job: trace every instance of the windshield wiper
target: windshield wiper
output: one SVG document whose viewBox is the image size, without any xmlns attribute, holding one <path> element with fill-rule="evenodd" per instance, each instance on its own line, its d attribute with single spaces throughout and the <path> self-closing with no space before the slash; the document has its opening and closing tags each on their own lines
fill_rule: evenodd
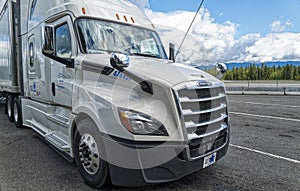
<svg viewBox="0 0 300 191">
<path fill-rule="evenodd" d="M 153 54 L 149 54 L 139 53 L 131 53 L 131 55 L 141 56 L 146 57 L 157 58 L 161 58 L 161 57 Z"/>
</svg>

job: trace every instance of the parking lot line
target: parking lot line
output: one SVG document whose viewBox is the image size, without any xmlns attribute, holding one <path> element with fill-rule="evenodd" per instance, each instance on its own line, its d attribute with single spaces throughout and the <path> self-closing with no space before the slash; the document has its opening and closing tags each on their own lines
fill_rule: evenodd
<svg viewBox="0 0 300 191">
<path fill-rule="evenodd" d="M 275 104 L 268 104 L 262 103 L 248 102 L 233 101 L 230 101 L 230 103 L 236 103 L 249 104 L 256 105 L 271 106 L 278 106 L 285 107 L 296 108 L 300 108 L 300 106 L 287 105 Z"/>
<path fill-rule="evenodd" d="M 258 115 L 246 113 L 234 112 L 228 112 L 231 114 L 246 116 L 248 116 L 262 118 L 274 119 L 283 120 L 287 121 L 300 122 L 300 120 L 299 119 L 285 118 L 278 117 L 274 116 Z"/>
<path fill-rule="evenodd" d="M 245 147 L 232 144 L 229 145 L 232 147 L 237 148 L 243 150 L 245 150 L 253 152 L 264 155 L 279 159 L 285 160 L 291 162 L 298 164 L 300 163 L 300 161 L 293 159 L 288 158 L 277 155 L 272 154 L 265 152 L 249 148 Z"/>
</svg>

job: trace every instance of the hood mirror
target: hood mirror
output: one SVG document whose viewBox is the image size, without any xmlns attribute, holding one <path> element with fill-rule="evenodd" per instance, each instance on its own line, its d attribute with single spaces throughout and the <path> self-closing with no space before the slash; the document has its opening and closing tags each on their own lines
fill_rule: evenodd
<svg viewBox="0 0 300 191">
<path fill-rule="evenodd" d="M 228 69 L 226 64 L 224 63 L 218 63 L 216 67 L 217 71 L 217 78 L 220 79 L 222 78 L 227 71 L 227 69 Z"/>
<path fill-rule="evenodd" d="M 115 53 L 111 55 L 110 59 L 110 63 L 112 67 L 122 72 L 123 71 L 129 66 L 130 60 L 128 55 L 119 53 Z"/>
</svg>

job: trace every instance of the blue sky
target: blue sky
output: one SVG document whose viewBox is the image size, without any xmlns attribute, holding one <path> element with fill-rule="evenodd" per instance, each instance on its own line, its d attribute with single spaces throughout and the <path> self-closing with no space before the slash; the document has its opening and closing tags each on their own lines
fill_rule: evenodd
<svg viewBox="0 0 300 191">
<path fill-rule="evenodd" d="M 300 61 L 300 0 L 205 0 L 204 6 L 196 20 L 181 51 L 182 55 L 182 60 L 188 63 L 193 63 L 210 64 L 218 62 L 255 62 Z M 178 46 L 188 27 L 201 1 L 202 0 L 130 0 L 143 9 L 147 15 L 156 26 L 165 46 L 170 42 L 174 43 Z"/>
<path fill-rule="evenodd" d="M 237 29 L 237 36 L 241 36 L 250 33 L 259 33 L 263 35 L 271 32 L 271 24 L 275 21 L 279 21 L 285 32 L 300 32 L 300 0 L 231 0 L 205 0 L 204 7 L 208 9 L 217 23 L 222 23 L 229 21 L 239 25 Z M 153 11 L 166 12 L 177 10 L 196 11 L 200 3 L 200 0 L 149 0 L 150 7 Z"/>
</svg>

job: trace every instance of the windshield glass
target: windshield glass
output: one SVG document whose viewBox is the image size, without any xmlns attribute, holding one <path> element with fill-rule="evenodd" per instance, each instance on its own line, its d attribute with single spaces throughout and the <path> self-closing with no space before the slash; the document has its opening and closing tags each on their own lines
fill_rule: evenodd
<svg viewBox="0 0 300 191">
<path fill-rule="evenodd" d="M 89 54 L 99 54 L 115 52 L 124 53 L 124 54 L 158 58 L 167 59 L 166 54 L 159 37 L 156 32 L 148 29 L 117 23 L 107 21 L 84 18 L 78 20 L 76 24 L 82 47 L 84 53 Z"/>
</svg>

